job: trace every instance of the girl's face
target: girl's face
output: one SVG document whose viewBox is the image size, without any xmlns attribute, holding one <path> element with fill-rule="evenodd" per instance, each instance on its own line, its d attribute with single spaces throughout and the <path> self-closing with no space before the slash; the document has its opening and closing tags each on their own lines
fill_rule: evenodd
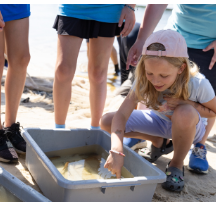
<svg viewBox="0 0 216 202">
<path fill-rule="evenodd" d="M 186 64 L 184 64 L 179 68 L 178 68 L 171 64 L 167 61 L 161 58 L 149 58 L 144 61 L 145 65 L 146 76 L 147 78 L 152 84 L 157 91 L 163 91 L 167 89 L 172 86 L 172 85 L 175 81 L 178 74 L 181 74 L 184 69 L 186 66 Z"/>
</svg>

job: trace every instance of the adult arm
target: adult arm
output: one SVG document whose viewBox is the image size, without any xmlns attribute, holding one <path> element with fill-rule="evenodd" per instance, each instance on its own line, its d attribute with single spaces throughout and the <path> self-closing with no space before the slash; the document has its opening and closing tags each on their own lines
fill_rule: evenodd
<svg viewBox="0 0 216 202">
<path fill-rule="evenodd" d="M 131 7 L 134 9 L 136 4 L 126 4 L 129 6 L 129 7 L 124 6 L 124 8 L 122 10 L 121 15 L 119 21 L 119 27 L 121 27 L 123 23 L 124 19 L 125 20 L 125 24 L 123 29 L 120 34 L 122 37 L 126 37 L 131 31 L 133 28 L 135 24 L 135 15 L 134 11 L 130 8 L 128 8 Z"/>
<path fill-rule="evenodd" d="M 204 52 L 209 51 L 209 50 L 214 49 L 214 54 L 212 58 L 209 66 L 209 70 L 211 70 L 215 64 L 216 60 L 216 40 L 214 41 L 204 49 L 203 50 Z"/>
<path fill-rule="evenodd" d="M 126 68 L 127 70 L 129 69 L 129 65 L 136 66 L 138 62 L 138 60 L 142 52 L 142 49 L 145 42 L 147 38 L 151 35 L 158 23 L 162 16 L 164 11 L 166 8 L 168 4 L 148 4 L 146 8 L 140 28 L 137 39 L 133 46 L 131 48 L 128 54 L 127 60 L 127 64 Z"/>
<path fill-rule="evenodd" d="M 135 94 L 133 91 L 131 96 L 128 95 L 117 112 L 116 113 L 113 118 L 111 128 L 111 150 L 114 150 L 123 153 L 123 140 L 125 128 L 126 123 L 132 112 L 136 106 L 136 101 Z M 124 157 L 118 154 L 113 153 L 111 152 L 108 157 L 106 162 L 104 166 L 106 168 L 112 172 L 112 174 L 116 174 L 116 178 L 121 178 L 121 169 L 124 163 Z"/>
</svg>

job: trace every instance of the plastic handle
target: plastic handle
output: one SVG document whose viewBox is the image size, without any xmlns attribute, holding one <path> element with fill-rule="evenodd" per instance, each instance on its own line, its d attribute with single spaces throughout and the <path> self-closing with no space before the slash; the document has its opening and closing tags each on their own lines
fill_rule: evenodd
<svg viewBox="0 0 216 202">
<path fill-rule="evenodd" d="M 127 184 L 125 185 L 119 185 L 107 186 L 103 186 L 101 187 L 101 191 L 104 195 L 105 194 L 106 188 L 120 187 L 130 187 L 130 190 L 133 191 L 134 191 L 135 187 L 135 186 L 140 185 L 142 184 Z"/>
</svg>

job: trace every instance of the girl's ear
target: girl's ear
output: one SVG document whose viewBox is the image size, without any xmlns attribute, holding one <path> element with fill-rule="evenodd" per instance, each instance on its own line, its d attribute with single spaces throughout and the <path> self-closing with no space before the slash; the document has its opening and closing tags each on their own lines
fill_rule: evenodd
<svg viewBox="0 0 216 202">
<path fill-rule="evenodd" d="M 179 69 L 178 72 L 178 74 L 181 74 L 184 70 L 186 67 L 186 63 L 183 63 Z"/>
</svg>

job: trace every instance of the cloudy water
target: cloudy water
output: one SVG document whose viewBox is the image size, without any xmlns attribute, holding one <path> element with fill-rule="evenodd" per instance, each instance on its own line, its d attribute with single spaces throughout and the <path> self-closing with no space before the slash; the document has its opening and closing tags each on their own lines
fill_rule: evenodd
<svg viewBox="0 0 216 202">
<path fill-rule="evenodd" d="M 90 145 L 92 146 L 87 146 L 69 149 L 51 152 L 47 152 L 46 154 L 50 160 L 51 160 L 54 165 L 63 176 L 66 179 L 74 181 L 81 180 L 104 179 L 116 179 L 116 176 L 111 173 L 108 169 L 104 168 L 104 165 L 108 156 L 108 154 L 101 146 L 97 145 Z M 122 178 L 133 178 L 134 176 L 124 167 L 123 167 L 121 172 L 122 176 Z"/>
<path fill-rule="evenodd" d="M 15 196 L 10 192 L 2 186 L 0 184 L 0 202 L 23 202 Z"/>
</svg>

